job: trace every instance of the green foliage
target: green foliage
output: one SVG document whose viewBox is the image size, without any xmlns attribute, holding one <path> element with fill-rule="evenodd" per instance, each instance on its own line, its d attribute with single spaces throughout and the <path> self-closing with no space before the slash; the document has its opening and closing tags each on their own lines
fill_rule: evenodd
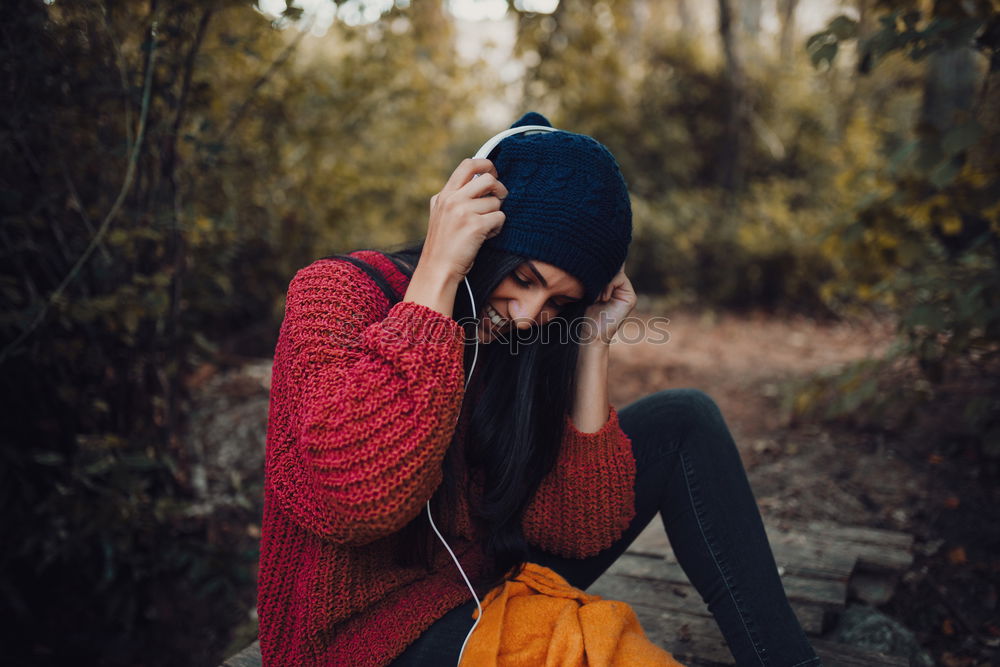
<svg viewBox="0 0 1000 667">
<path fill-rule="evenodd" d="M 827 29 L 811 36 L 806 43 L 806 48 L 815 67 L 823 63 L 831 66 L 839 49 L 840 42 L 855 38 L 857 34 L 857 22 L 845 16 L 840 16 L 831 21 Z"/>
<path fill-rule="evenodd" d="M 899 359 L 912 359 L 925 381 L 936 385 L 971 371 L 988 377 L 995 368 L 1000 347 L 1000 175 L 996 151 L 997 129 L 992 114 L 999 97 L 996 55 L 1000 14 L 991 3 L 944 3 L 929 17 L 916 8 L 899 7 L 879 19 L 880 29 L 862 41 L 859 68 L 863 72 L 897 52 L 915 61 L 927 61 L 922 112 L 911 135 L 898 140 L 885 165 L 860 165 L 842 174 L 841 186 L 852 190 L 859 179 L 868 180 L 867 195 L 854 203 L 827 237 L 823 247 L 826 255 L 837 258 L 835 278 L 825 286 L 828 297 L 848 309 L 865 303 L 885 305 L 898 314 L 899 347 L 882 365 L 892 365 Z M 968 54 L 979 48 L 990 60 L 975 96 L 961 91 L 962 70 L 937 71 L 935 59 L 972 63 Z M 839 377 L 819 383 L 833 386 L 841 396 L 825 403 L 838 417 L 851 412 L 857 391 L 856 368 Z M 811 37 L 809 44 L 838 43 L 859 37 L 855 29 L 843 29 L 846 23 L 837 18 L 828 30 Z M 806 387 L 799 395 L 798 411 L 811 412 L 825 404 L 815 398 L 829 393 Z M 918 405 L 932 394 L 893 393 L 884 396 L 903 404 Z M 969 417 L 973 432 L 987 432 L 978 413 Z M 860 115 L 853 124 L 856 132 L 865 124 Z M 959 80 L 942 83 L 941 77 Z M 997 386 L 985 390 L 995 395 Z"/>
<path fill-rule="evenodd" d="M 440 2 L 388 13 L 378 23 L 354 29 L 335 24 L 315 59 L 302 54 L 296 30 L 282 31 L 246 3 L 37 3 L 25 1 L 12 9 L 2 41 L 4 89 L 11 93 L 0 144 L 2 344 L 3 426 L 0 430 L 0 504 L 8 547 L 0 556 L 6 658 L 14 664 L 167 664 L 216 662 L 230 632 L 252 605 L 256 544 L 246 529 L 260 511 L 261 489 L 244 490 L 245 506 L 207 514 L 195 476 L 202 455 L 184 432 L 195 369 L 235 352 L 270 353 L 286 287 L 294 271 L 320 256 L 363 246 L 380 246 L 419 238 L 430 195 L 458 160 L 451 142 L 454 125 L 472 126 L 470 97 L 482 82 L 464 74 L 451 52 Z M 289 5 L 282 21 L 294 19 L 298 10 Z"/>
<path fill-rule="evenodd" d="M 633 196 L 635 239 L 626 268 L 639 290 L 668 294 L 673 303 L 696 303 L 733 308 L 787 308 L 829 314 L 820 288 L 832 274 L 830 260 L 817 249 L 816 237 L 831 226 L 834 212 L 824 189 L 840 168 L 839 155 L 828 147 L 836 123 L 823 99 L 817 97 L 809 72 L 799 65 L 785 66 L 762 58 L 747 70 L 751 112 L 741 131 L 749 138 L 739 166 L 745 186 L 736 191 L 725 189 L 718 176 L 720 160 L 729 153 L 725 100 L 727 80 L 724 64 L 700 43 L 634 22 L 627 3 L 564 2 L 552 16 L 523 17 L 518 48 L 524 54 L 538 53 L 538 64 L 530 70 L 524 84 L 528 105 L 547 111 L 555 124 L 598 137 L 617 156 Z"/>
<path fill-rule="evenodd" d="M 920 4 L 911 0 L 895 0 L 885 3 L 892 11 L 878 17 L 879 28 L 860 42 L 859 72 L 867 73 L 883 58 L 894 53 L 905 53 L 912 61 L 921 61 L 935 52 L 959 48 L 978 49 L 990 59 L 991 69 L 997 68 L 1000 51 L 1000 23 L 995 5 L 991 0 L 975 0 L 959 3 L 937 3 L 932 13 L 928 14 L 920 9 Z M 825 61 L 831 65 L 841 43 L 859 39 L 857 22 L 845 16 L 839 16 L 832 20 L 826 29 L 811 36 L 806 44 L 815 65 Z"/>
</svg>

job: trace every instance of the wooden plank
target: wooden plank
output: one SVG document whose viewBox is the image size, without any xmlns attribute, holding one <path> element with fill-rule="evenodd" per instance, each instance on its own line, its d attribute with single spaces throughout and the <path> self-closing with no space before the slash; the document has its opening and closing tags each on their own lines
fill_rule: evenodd
<svg viewBox="0 0 1000 667">
<path fill-rule="evenodd" d="M 780 535 L 769 538 L 776 562 L 783 573 L 805 576 L 839 579 L 848 579 L 857 561 L 855 553 L 839 549 L 832 549 L 826 544 L 816 544 L 807 536 L 792 537 Z M 676 558 L 670 546 L 660 521 L 656 519 L 642 532 L 628 549 L 629 554 L 664 557 L 671 562 L 676 562 Z"/>
<path fill-rule="evenodd" d="M 908 568 L 913 560 L 912 552 L 914 537 L 906 533 L 856 526 L 843 526 L 830 522 L 813 521 L 805 522 L 783 521 L 776 525 L 766 525 L 769 541 L 788 543 L 794 541 L 805 542 L 831 551 L 852 554 L 857 557 L 859 569 L 880 572 L 899 572 Z"/>
<path fill-rule="evenodd" d="M 833 535 L 811 535 L 812 544 L 818 549 L 822 549 L 831 558 L 838 554 L 855 558 L 857 562 L 855 568 L 863 571 L 896 573 L 904 571 L 909 568 L 913 561 L 913 555 L 911 551 L 893 547 L 885 547 L 877 545 L 855 542 L 841 542 Z M 783 539 L 779 533 L 768 539 L 779 542 Z"/>
<path fill-rule="evenodd" d="M 848 579 L 855 567 L 858 558 L 853 554 L 825 548 L 821 545 L 812 544 L 808 545 L 780 544 L 774 544 L 773 553 L 780 572 L 784 574 L 790 574 L 798 576 L 844 580 Z"/>
<path fill-rule="evenodd" d="M 678 613 L 659 610 L 641 605 L 632 606 L 649 639 L 667 650 L 688 667 L 714 667 L 736 664 L 717 626 L 709 620 Z M 825 640 L 811 638 L 810 641 L 825 667 L 908 667 L 909 661 L 906 657 L 895 656 Z"/>
<path fill-rule="evenodd" d="M 724 639 L 713 620 L 645 606 L 640 604 L 633 604 L 633 609 L 648 638 L 653 642 L 664 648 L 685 665 L 733 665 L 733 660 Z"/>
<path fill-rule="evenodd" d="M 828 542 L 815 539 L 815 536 L 801 533 L 784 533 L 772 531 L 767 535 L 777 564 L 786 572 L 804 576 L 822 577 L 847 580 L 855 568 L 857 561 L 857 555 L 853 549 L 846 549 L 839 545 L 832 545 Z"/>
<path fill-rule="evenodd" d="M 262 663 L 262 657 L 260 652 L 259 641 L 255 641 L 243 650 L 227 659 L 220 667 L 261 667 Z"/>
<path fill-rule="evenodd" d="M 787 575 L 781 579 L 789 599 L 816 605 L 835 611 L 843 610 L 847 597 L 847 581 L 802 577 Z M 678 564 L 661 559 L 636 556 L 626 552 L 608 569 L 608 573 L 644 579 L 683 583 L 689 583 L 686 575 Z"/>
<path fill-rule="evenodd" d="M 605 574 L 587 590 L 588 593 L 598 595 L 608 599 L 626 601 L 630 604 L 640 604 L 653 608 L 685 613 L 694 616 L 713 618 L 706 605 L 697 592 L 691 584 L 634 578 L 613 574 Z M 792 601 L 792 608 L 806 633 L 817 636 L 824 631 L 824 608 L 816 605 Z"/>
<path fill-rule="evenodd" d="M 820 543 L 815 543 L 806 545 L 794 543 L 771 541 L 772 551 L 781 574 L 803 577 L 830 579 L 840 581 L 848 581 L 858 561 L 858 553 L 838 547 Z M 676 563 L 676 557 L 672 551 L 665 556 L 666 561 Z"/>
<path fill-rule="evenodd" d="M 817 654 L 822 660 L 824 667 L 909 667 L 909 659 L 901 656 L 892 656 L 882 653 L 838 643 L 819 639 L 812 639 L 811 642 Z"/>
<path fill-rule="evenodd" d="M 912 546 L 914 536 L 894 531 L 852 526 L 841 526 L 828 522 L 796 522 L 784 521 L 776 525 L 764 524 L 777 563 L 784 572 L 800 576 L 847 579 L 856 567 L 864 571 L 883 572 L 900 572 L 909 568 L 913 561 Z M 658 516 L 650 523 L 629 548 L 628 553 L 653 556 L 664 556 L 669 560 L 676 561 Z"/>
<path fill-rule="evenodd" d="M 690 667 L 714 667 L 734 664 L 734 660 L 717 626 L 711 620 L 651 608 L 644 605 L 633 605 L 637 616 L 648 638 L 670 652 L 681 662 Z M 894 656 L 834 642 L 814 638 L 810 641 L 825 667 L 908 667 L 909 661 L 906 657 Z"/>
<path fill-rule="evenodd" d="M 854 544 L 874 546 L 891 550 L 912 551 L 914 540 L 913 535 L 903 532 L 857 526 L 846 526 L 827 521 L 818 521 L 771 520 L 764 518 L 765 528 L 770 540 L 772 535 L 789 534 L 798 534 L 807 543 L 815 539 L 823 539 L 841 544 Z M 658 515 L 637 538 L 628 551 L 639 553 L 646 553 L 650 555 L 663 555 L 671 548 L 662 526 L 662 522 Z"/>
<path fill-rule="evenodd" d="M 904 532 L 860 526 L 849 526 L 829 521 L 815 520 L 800 521 L 783 519 L 776 521 L 765 521 L 765 525 L 786 532 L 795 532 L 822 535 L 826 535 L 840 542 L 850 542 L 904 550 L 912 550 L 914 541 L 914 535 Z"/>
<path fill-rule="evenodd" d="M 628 548 L 627 553 L 631 553 L 639 555 L 657 556 L 662 557 L 672 551 L 659 514 L 657 514 L 653 519 Z"/>
</svg>

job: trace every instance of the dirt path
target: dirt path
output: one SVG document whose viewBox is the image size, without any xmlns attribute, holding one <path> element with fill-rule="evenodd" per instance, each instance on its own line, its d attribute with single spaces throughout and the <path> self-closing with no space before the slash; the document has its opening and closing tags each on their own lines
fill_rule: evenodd
<svg viewBox="0 0 1000 667">
<path fill-rule="evenodd" d="M 804 317 L 776 318 L 761 314 L 741 315 L 682 311 L 669 313 L 669 342 L 614 343 L 612 350 L 611 385 L 612 401 L 617 407 L 654 390 L 676 387 L 697 387 L 713 396 L 726 416 L 738 442 L 749 444 L 749 440 L 770 436 L 782 424 L 775 406 L 780 383 L 791 378 L 801 378 L 822 369 L 834 368 L 851 361 L 880 355 L 891 340 L 892 329 L 886 324 L 819 323 Z M 649 323 L 652 315 L 644 313 L 636 316 Z M 653 324 L 647 324 L 647 330 L 653 330 Z"/>
<path fill-rule="evenodd" d="M 737 441 L 762 510 L 774 516 L 823 519 L 905 530 L 909 517 L 906 509 L 908 502 L 922 492 L 925 481 L 921 473 L 905 463 L 877 436 L 836 433 L 814 426 L 788 427 L 781 405 L 783 383 L 858 360 L 881 355 L 892 340 L 892 327 L 882 322 L 824 324 L 804 317 L 777 318 L 759 314 L 743 315 L 688 312 L 672 313 L 668 327 L 671 339 L 665 343 L 614 344 L 611 371 L 611 400 L 618 408 L 647 393 L 665 388 L 694 387 L 709 393 L 719 405 Z"/>
</svg>

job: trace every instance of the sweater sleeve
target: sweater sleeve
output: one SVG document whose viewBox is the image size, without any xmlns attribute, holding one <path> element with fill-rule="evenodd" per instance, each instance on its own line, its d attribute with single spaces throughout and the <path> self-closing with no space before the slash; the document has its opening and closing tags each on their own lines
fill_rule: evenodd
<svg viewBox="0 0 1000 667">
<path fill-rule="evenodd" d="M 409 302 L 396 303 L 382 319 L 388 302 L 367 276 L 348 263 L 320 260 L 298 272 L 289 287 L 284 318 L 276 347 L 266 463 L 267 480 L 282 507 L 304 528 L 332 542 L 350 545 L 364 544 L 399 530 L 417 514 L 442 480 L 441 464 L 454 431 L 463 392 L 463 332 L 457 322 L 425 306 Z"/>
<path fill-rule="evenodd" d="M 569 415 L 565 416 L 564 433 L 559 454 L 553 470 L 545 477 L 525 513 L 523 525 L 527 539 L 543 550 L 560 556 L 581 558 L 595 555 L 618 539 L 628 526 L 634 514 L 635 463 L 630 440 L 620 427 L 616 410 L 610 405 L 609 419 L 601 429 L 593 433 L 583 433 L 576 428 Z"/>
</svg>

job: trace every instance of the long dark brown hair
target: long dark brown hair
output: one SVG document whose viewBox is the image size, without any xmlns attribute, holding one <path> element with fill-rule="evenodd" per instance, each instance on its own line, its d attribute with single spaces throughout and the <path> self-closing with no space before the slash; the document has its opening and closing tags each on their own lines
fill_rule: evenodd
<svg viewBox="0 0 1000 667">
<path fill-rule="evenodd" d="M 463 417 L 468 420 L 467 438 L 459 444 L 457 431 L 444 463 L 443 481 L 432 499 L 433 508 L 453 506 L 456 482 L 451 453 L 458 446 L 465 446 L 466 462 L 481 472 L 485 491 L 473 518 L 479 523 L 486 553 L 493 558 L 493 581 L 525 562 L 529 549 L 520 524 L 524 512 L 544 476 L 553 468 L 562 436 L 565 416 L 571 406 L 578 349 L 577 329 L 587 304 L 576 302 L 564 306 L 560 313 L 544 326 L 548 335 L 542 336 L 537 328 L 523 332 L 512 326 L 508 341 L 479 345 L 472 383 L 482 386 L 477 402 L 463 404 Z M 478 312 L 499 283 L 528 258 L 483 246 L 467 276 Z M 400 564 L 431 563 L 434 552 L 440 548 L 425 516 L 421 513 L 401 532 Z M 467 378 L 472 360 L 477 312 L 473 311 L 464 281 L 456 294 L 453 318 L 467 327 L 465 365 Z M 385 253 L 403 273 L 411 277 L 422 250 L 423 242 Z"/>
</svg>

